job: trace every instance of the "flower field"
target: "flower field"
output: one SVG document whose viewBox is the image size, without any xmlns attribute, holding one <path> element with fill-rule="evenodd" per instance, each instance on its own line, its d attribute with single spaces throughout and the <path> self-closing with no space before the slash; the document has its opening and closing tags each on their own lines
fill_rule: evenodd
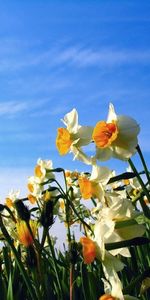
<svg viewBox="0 0 150 300">
<path fill-rule="evenodd" d="M 116 114 L 114 106 L 110 103 L 107 120 L 97 120 L 95 126 L 79 126 L 77 110 L 74 109 L 65 115 L 62 121 L 64 125 L 58 129 L 56 139 L 56 148 L 61 156 L 72 154 L 74 161 L 75 170 L 66 170 L 57 166 L 53 166 L 52 160 L 46 160 L 38 159 L 33 172 L 33 176 L 27 178 L 28 193 L 25 198 L 19 198 L 19 192 L 13 192 L 8 195 L 4 204 L 0 204 L 0 236 L 1 242 L 0 271 L 0 299 L 15 300 L 106 300 L 130 300 L 135 299 L 150 300 L 150 231 L 150 194 L 150 173 L 138 143 L 139 125 L 134 119 L 128 116 Z M 60 250 L 51 232 L 51 228 L 55 226 L 57 219 L 61 222 L 62 230 L 66 232 L 66 244 Z M 128 168 L 121 174 L 115 174 L 115 164 L 117 159 L 128 162 Z M 85 171 L 79 173 L 76 169 L 76 159 L 84 163 Z M 114 170 L 107 168 L 107 162 L 110 158 L 114 158 Z M 134 162 L 134 154 L 142 166 L 140 171 Z M 88 145 L 92 145 L 93 152 L 88 150 Z M 86 171 L 87 164 L 91 171 Z M 80 238 L 76 237 L 77 230 Z M 100 164 L 105 161 L 106 166 Z"/>
</svg>

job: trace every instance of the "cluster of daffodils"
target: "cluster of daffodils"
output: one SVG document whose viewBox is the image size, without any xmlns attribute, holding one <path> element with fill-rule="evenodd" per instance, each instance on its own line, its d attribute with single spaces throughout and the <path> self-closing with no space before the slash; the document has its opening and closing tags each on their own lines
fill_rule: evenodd
<svg viewBox="0 0 150 300">
<path fill-rule="evenodd" d="M 114 106 L 110 103 L 107 121 L 98 121 L 95 127 L 89 126 L 82 126 L 78 124 L 78 114 L 75 108 L 72 111 L 65 115 L 64 119 L 62 120 L 66 127 L 67 128 L 59 128 L 56 140 L 56 145 L 60 155 L 65 155 L 69 152 L 72 152 L 74 154 L 74 158 L 81 160 L 88 164 L 92 164 L 94 158 L 98 160 L 103 161 L 107 160 L 113 157 L 119 158 L 123 160 L 128 160 L 136 151 L 136 147 L 138 143 L 137 136 L 140 130 L 139 126 L 135 120 L 129 117 L 120 115 L 119 116 L 115 113 Z M 83 152 L 82 147 L 88 145 L 90 142 L 94 142 L 96 147 L 96 153 L 93 157 L 89 157 Z"/>
<path fill-rule="evenodd" d="M 106 250 L 108 244 L 126 241 L 143 235 L 145 231 L 145 226 L 137 223 L 137 218 L 139 213 L 133 205 L 131 199 L 129 199 L 128 194 L 133 188 L 134 182 L 138 179 L 132 179 L 124 181 L 119 181 L 115 184 L 110 182 L 114 176 L 114 172 L 105 167 L 99 165 L 97 161 L 105 161 L 113 157 L 126 161 L 135 153 L 138 142 L 137 137 L 140 130 L 139 126 L 135 120 L 129 117 L 121 115 L 119 116 L 115 113 L 114 106 L 110 103 L 109 108 L 108 116 L 106 121 L 102 120 L 98 121 L 95 127 L 89 126 L 82 126 L 78 124 L 78 112 L 74 109 L 64 116 L 63 122 L 67 128 L 59 128 L 56 140 L 56 146 L 61 156 L 65 155 L 69 152 L 73 152 L 74 159 L 78 159 L 86 164 L 91 165 L 91 174 L 83 173 L 78 173 L 74 181 L 70 180 L 69 183 L 74 193 L 80 201 L 89 200 L 91 199 L 94 204 L 93 208 L 87 208 L 89 212 L 87 222 L 92 230 L 84 226 L 84 235 L 79 239 L 82 246 L 84 262 L 89 265 L 97 258 L 102 262 L 103 270 L 105 277 L 103 280 L 105 293 L 100 299 L 135 299 L 135 297 L 128 296 L 124 296 L 122 290 L 122 285 L 117 272 L 122 270 L 125 266 L 117 256 L 130 257 L 130 252 L 127 247 L 117 248 L 110 251 Z M 82 147 L 91 143 L 95 143 L 95 153 L 89 157 Z M 129 189 L 118 188 L 127 185 Z"/>
<path fill-rule="evenodd" d="M 28 192 L 26 198 L 19 199 L 19 191 L 11 191 L 6 198 L 5 203 L 1 210 L 4 210 L 3 223 L 0 216 L 1 230 L 5 224 L 6 230 L 2 230 L 2 235 L 13 238 L 15 248 L 21 245 L 24 249 L 28 249 L 27 253 L 35 264 L 41 255 L 42 251 L 47 251 L 47 238 L 50 244 L 49 231 L 55 220 L 57 219 L 64 224 L 67 231 L 67 240 L 69 249 L 75 244 L 76 228 L 80 229 L 80 238 L 73 253 L 76 253 L 73 263 L 76 264 L 79 256 L 87 265 L 93 264 L 98 261 L 101 263 L 103 271 L 101 280 L 103 283 L 105 294 L 100 296 L 99 300 L 130 300 L 138 298 L 123 294 L 123 286 L 119 274 L 124 269 L 125 265 L 120 258 L 125 257 L 131 257 L 130 250 L 128 245 L 145 234 L 145 226 L 138 221 L 141 213 L 139 209 L 136 205 L 137 196 L 142 194 L 143 198 L 148 196 L 148 192 L 144 194 L 141 185 L 132 170 L 128 167 L 127 172 L 128 176 L 116 176 L 115 171 L 100 165 L 100 162 L 106 161 L 112 157 L 126 161 L 130 160 L 131 156 L 137 152 L 138 140 L 139 126 L 135 120 L 129 117 L 121 115 L 117 115 L 112 104 L 110 104 L 107 120 L 99 120 L 94 127 L 90 126 L 82 126 L 78 124 L 78 114 L 75 108 L 65 115 L 63 121 L 65 126 L 58 129 L 56 140 L 56 146 L 60 155 L 65 155 L 72 151 L 74 158 L 90 166 L 91 172 L 82 172 L 67 170 L 60 168 L 53 168 L 53 164 L 51 160 L 46 160 L 38 159 L 34 171 L 34 175 L 29 177 L 27 184 Z M 95 143 L 95 150 L 93 155 L 89 156 L 86 147 L 91 143 Z M 57 175 L 61 173 L 61 180 Z M 145 210 L 148 209 L 145 201 Z M 54 237 L 52 244 L 55 245 Z M 150 188 L 148 183 L 147 190 Z"/>
</svg>

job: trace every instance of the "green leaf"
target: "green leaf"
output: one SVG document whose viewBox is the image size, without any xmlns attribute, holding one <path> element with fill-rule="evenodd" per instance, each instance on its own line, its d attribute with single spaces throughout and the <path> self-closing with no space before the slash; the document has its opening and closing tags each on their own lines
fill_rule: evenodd
<svg viewBox="0 0 150 300">
<path fill-rule="evenodd" d="M 12 281 L 11 273 L 10 271 L 9 278 L 8 287 L 7 296 L 7 300 L 14 300 L 13 294 L 13 290 Z"/>
</svg>

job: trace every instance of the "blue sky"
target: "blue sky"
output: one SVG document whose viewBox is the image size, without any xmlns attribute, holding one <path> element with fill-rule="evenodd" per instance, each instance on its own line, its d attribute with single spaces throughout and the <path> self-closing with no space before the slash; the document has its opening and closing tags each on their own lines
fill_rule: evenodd
<svg viewBox="0 0 150 300">
<path fill-rule="evenodd" d="M 38 158 L 52 159 L 55 167 L 61 166 L 67 169 L 85 169 L 83 165 L 72 161 L 72 155 L 60 157 L 55 146 L 56 131 L 61 125 L 60 119 L 75 106 L 79 113 L 79 120 L 81 125 L 94 125 L 98 120 L 106 118 L 110 100 L 114 105 L 117 113 L 131 116 L 137 120 L 141 127 L 139 140 L 148 164 L 150 160 L 149 117 L 150 73 L 150 1 L 114 1 L 93 1 L 40 1 L 36 0 L 20 1 L 0 1 L 0 134 L 0 158 L 1 164 L 0 169 L 1 197 L 6 194 L 10 188 L 21 188 L 23 192 L 27 176 L 32 175 L 34 166 Z M 112 168 L 116 167 L 117 162 L 113 160 L 109 163 Z M 126 165 L 118 162 L 121 171 Z"/>
</svg>

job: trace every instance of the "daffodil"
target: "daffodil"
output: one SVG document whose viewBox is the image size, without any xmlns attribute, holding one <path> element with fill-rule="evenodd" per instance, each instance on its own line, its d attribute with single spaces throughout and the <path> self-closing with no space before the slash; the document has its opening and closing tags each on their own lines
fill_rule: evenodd
<svg viewBox="0 0 150 300">
<path fill-rule="evenodd" d="M 56 140 L 56 146 L 58 150 L 60 155 L 65 155 L 69 152 L 73 152 L 74 155 L 80 159 L 82 154 L 81 147 L 86 145 L 90 143 L 92 138 L 92 135 L 93 127 L 87 126 L 82 126 L 78 124 L 78 114 L 76 110 L 77 109 L 74 109 L 65 115 L 63 120 L 62 121 L 66 127 L 67 128 L 58 128 L 58 130 Z"/>
<path fill-rule="evenodd" d="M 102 259 L 101 250 L 96 241 L 95 241 L 88 237 L 82 237 L 80 238 L 80 242 L 82 245 L 82 249 L 84 262 L 85 264 L 89 264 L 93 262 L 95 258 L 97 258 L 101 260 L 104 273 L 105 277 L 105 279 L 103 279 L 105 292 L 106 294 L 101 297 L 100 300 L 123 300 L 122 287 L 121 281 L 119 279 L 117 272 L 121 271 L 123 269 L 124 265 L 118 258 L 114 257 L 107 251 L 104 259 Z"/>
<path fill-rule="evenodd" d="M 8 195 L 5 199 L 5 202 L 6 206 L 10 207 L 8 208 L 13 208 L 14 202 L 15 200 L 19 198 L 20 192 L 20 190 L 14 191 L 15 190 L 11 190 Z"/>
<path fill-rule="evenodd" d="M 39 158 L 37 161 L 37 163 L 34 170 L 35 176 L 36 179 L 34 180 L 38 183 L 42 183 L 50 178 L 54 178 L 54 176 L 53 172 L 50 171 L 53 169 L 53 164 L 51 160 L 43 160 Z"/>
<path fill-rule="evenodd" d="M 22 244 L 26 247 L 28 247 L 33 244 L 34 240 L 35 235 L 36 237 L 37 227 L 37 223 L 36 221 L 30 220 L 29 223 L 32 233 L 32 235 L 25 221 L 18 221 L 16 225 L 17 232 L 18 236 L 18 238 L 21 244 Z"/>
<path fill-rule="evenodd" d="M 128 160 L 136 151 L 136 147 L 138 143 L 137 136 L 140 130 L 139 126 L 136 121 L 132 118 L 127 116 L 121 115 L 117 115 L 115 112 L 114 107 L 111 103 L 109 106 L 109 111 L 107 121 L 99 121 L 96 125 L 93 131 L 92 137 L 94 142 L 96 146 L 96 158 L 102 161 L 107 160 L 113 156 L 114 157 L 124 160 Z"/>
<path fill-rule="evenodd" d="M 38 182 L 37 181 L 37 177 L 35 176 L 31 176 L 28 178 L 28 182 L 27 186 L 29 191 L 28 198 L 31 203 L 34 203 L 34 200 L 37 200 L 42 197 L 43 186 Z"/>
<path fill-rule="evenodd" d="M 91 175 L 89 178 L 87 175 L 83 174 L 80 175 L 78 180 L 79 182 L 80 191 L 83 199 L 97 198 L 100 201 L 104 202 L 104 196 L 105 192 L 104 191 L 104 187 L 107 183 L 109 180 L 111 176 L 111 171 L 106 167 L 99 166 L 95 164 L 92 165 L 92 170 Z"/>
<path fill-rule="evenodd" d="M 112 203 L 109 198 L 109 206 L 100 208 L 98 217 L 94 227 L 95 240 L 100 247 L 102 254 L 103 259 L 105 255 L 105 244 L 117 242 L 130 239 L 141 236 L 145 233 L 145 227 L 139 224 L 135 221 L 135 217 L 139 214 L 135 210 L 132 204 L 128 199 L 124 199 L 117 197 L 112 197 Z M 118 248 L 120 249 L 111 250 L 110 253 L 114 255 L 120 254 L 124 256 L 130 256 L 130 252 L 129 252 L 128 248 Z"/>
</svg>

